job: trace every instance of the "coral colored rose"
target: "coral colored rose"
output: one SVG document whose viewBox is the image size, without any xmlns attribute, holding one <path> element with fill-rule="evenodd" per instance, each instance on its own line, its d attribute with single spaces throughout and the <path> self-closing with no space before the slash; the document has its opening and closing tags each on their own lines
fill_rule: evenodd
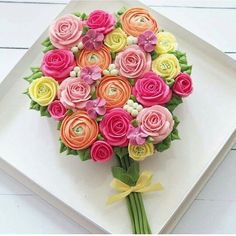
<svg viewBox="0 0 236 236">
<path fill-rule="evenodd" d="M 52 102 L 48 107 L 48 111 L 50 114 L 53 119 L 54 117 L 54 119 L 59 121 L 63 120 L 66 114 L 67 110 L 64 106 L 59 100 L 56 100 Z"/>
<path fill-rule="evenodd" d="M 140 77 L 146 72 L 150 70 L 151 64 L 151 57 L 149 53 L 145 53 L 144 51 L 140 49 L 140 47 L 136 45 L 133 45 L 128 47 L 123 51 L 119 53 L 118 54 L 115 60 L 115 64 L 118 70 L 119 70 L 119 74 L 125 77 L 130 78 L 136 78 Z"/>
<path fill-rule="evenodd" d="M 49 35 L 51 43 L 57 48 L 62 49 L 69 49 L 76 45 L 80 40 L 82 34 L 83 26 L 83 22 L 80 18 L 73 15 L 66 15 L 61 17 L 54 22 L 49 29 Z"/>
<path fill-rule="evenodd" d="M 142 8 L 134 7 L 136 8 L 131 8 L 126 11 L 122 14 L 120 18 L 122 26 L 122 29 L 129 35 L 135 36 L 136 37 L 142 33 L 148 30 L 152 31 L 153 33 L 157 32 L 158 28 L 158 27 L 157 23 L 155 19 L 146 9 Z"/>
<path fill-rule="evenodd" d="M 112 146 L 106 142 L 104 141 L 97 141 L 92 145 L 91 152 L 91 158 L 95 161 L 100 162 L 104 162 L 108 161 L 112 158 L 113 152 Z"/>
<path fill-rule="evenodd" d="M 154 144 L 159 143 L 163 141 L 171 132 L 173 128 L 174 124 L 174 121 L 172 115 L 167 108 L 166 108 L 162 106 L 157 105 L 147 108 L 145 108 L 138 114 L 137 119 L 139 122 L 143 131 L 154 139 Z"/>
<path fill-rule="evenodd" d="M 56 50 L 51 50 L 46 53 L 43 58 L 41 69 L 44 75 L 52 77 L 59 82 L 69 77 L 70 73 L 76 65 L 73 53 L 71 51 L 67 50 L 59 49 L 54 49 Z"/>
<path fill-rule="evenodd" d="M 118 146 L 120 147 L 127 146 L 129 141 L 127 137 L 127 135 L 129 128 L 130 123 L 132 119 L 131 115 L 125 111 L 121 108 L 115 108 L 106 113 L 99 125 L 100 131 L 108 143 L 113 146 Z"/>
<path fill-rule="evenodd" d="M 64 120 L 62 122 L 60 130 L 60 135 L 62 142 L 63 143 L 68 147 L 75 150 L 80 150 L 85 149 L 89 147 L 94 143 L 97 138 L 98 134 L 98 125 L 96 121 L 90 118 L 86 112 L 84 111 L 78 111 L 69 116 L 66 116 Z"/>
<path fill-rule="evenodd" d="M 110 109 L 112 108 L 123 107 L 130 97 L 131 93 L 131 86 L 127 79 L 124 78 L 119 76 L 106 76 L 104 77 L 103 77 L 98 86 L 96 89 L 96 94 L 97 96 L 106 100 L 106 108 Z"/>
<path fill-rule="evenodd" d="M 191 77 L 187 74 L 185 73 L 181 73 L 176 77 L 175 82 L 172 88 L 173 92 L 178 95 L 182 97 L 186 97 L 190 95 L 192 93 L 193 89 L 192 85 L 192 81 Z"/>
<path fill-rule="evenodd" d="M 87 102 L 91 97 L 91 88 L 89 84 L 88 84 L 84 81 L 78 78 L 67 78 L 67 79 L 63 81 L 60 85 L 58 93 L 58 97 L 62 103 L 66 108 L 73 109 L 78 108 L 76 109 L 81 109 L 85 108 Z"/>
<path fill-rule="evenodd" d="M 106 34 L 111 31 L 114 27 L 115 23 L 115 19 L 112 14 L 109 13 L 102 10 L 96 10 L 92 12 L 91 12 L 88 17 L 87 22 L 88 27 L 92 29 L 94 29 L 98 32 L 100 32 L 104 34 Z"/>
<path fill-rule="evenodd" d="M 98 50 L 88 50 L 84 49 L 80 51 L 78 55 L 76 60 L 77 64 L 78 65 L 82 68 L 95 65 L 99 66 L 102 70 L 104 70 L 108 68 L 112 61 L 111 55 L 109 49 L 106 47 L 104 46 Z"/>
<path fill-rule="evenodd" d="M 139 103 L 141 103 L 143 106 L 148 107 L 155 105 L 163 105 L 171 100 L 172 92 L 168 85 L 162 80 L 160 76 L 159 76 L 153 72 L 147 72 L 141 78 L 137 80 L 133 89 L 133 93 Z"/>
<path fill-rule="evenodd" d="M 142 161 L 148 157 L 154 154 L 154 147 L 153 143 L 145 143 L 141 145 L 135 145 L 129 144 L 128 147 L 129 156 L 134 160 L 137 161 Z"/>
</svg>

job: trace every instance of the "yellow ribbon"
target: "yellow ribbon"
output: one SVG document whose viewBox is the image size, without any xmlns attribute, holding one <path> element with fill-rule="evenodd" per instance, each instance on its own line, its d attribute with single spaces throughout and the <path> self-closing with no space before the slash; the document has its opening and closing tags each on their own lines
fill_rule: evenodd
<svg viewBox="0 0 236 236">
<path fill-rule="evenodd" d="M 163 186 L 159 183 L 153 184 L 151 184 L 152 176 L 153 176 L 152 172 L 147 171 L 143 171 L 145 172 L 142 172 L 135 186 L 130 186 L 119 180 L 115 178 L 112 180 L 111 185 L 111 186 L 119 192 L 122 192 L 109 197 L 107 203 L 110 204 L 111 204 L 124 198 L 133 192 L 150 192 L 159 191 L 163 190 Z"/>
</svg>

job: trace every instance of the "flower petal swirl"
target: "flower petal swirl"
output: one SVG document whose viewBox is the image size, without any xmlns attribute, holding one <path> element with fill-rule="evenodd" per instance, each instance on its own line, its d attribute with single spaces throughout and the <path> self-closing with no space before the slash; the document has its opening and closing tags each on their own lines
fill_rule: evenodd
<svg viewBox="0 0 236 236">
<path fill-rule="evenodd" d="M 157 35 L 158 42 L 156 46 L 155 50 L 158 54 L 162 54 L 175 51 L 177 48 L 177 44 L 176 39 L 174 35 L 168 32 L 159 32 Z"/>
<path fill-rule="evenodd" d="M 138 161 L 142 161 L 148 157 L 154 154 L 154 145 L 151 143 L 146 143 L 142 145 L 135 145 L 129 144 L 128 149 L 129 155 L 133 160 Z"/>
</svg>

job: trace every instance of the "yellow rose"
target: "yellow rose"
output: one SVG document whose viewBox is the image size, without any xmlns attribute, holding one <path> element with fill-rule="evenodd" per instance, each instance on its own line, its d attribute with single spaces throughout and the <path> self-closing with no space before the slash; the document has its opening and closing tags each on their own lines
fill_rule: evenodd
<svg viewBox="0 0 236 236">
<path fill-rule="evenodd" d="M 153 143 L 146 143 L 142 145 L 133 145 L 129 144 L 128 148 L 129 156 L 136 161 L 141 161 L 148 157 L 149 156 L 153 155 L 154 151 L 154 147 Z"/>
<path fill-rule="evenodd" d="M 29 90 L 29 94 L 33 101 L 37 102 L 38 104 L 42 106 L 46 106 L 50 104 L 55 98 L 57 94 L 58 88 L 59 86 L 57 81 L 50 77 L 42 77 L 33 81 L 30 85 Z"/>
<path fill-rule="evenodd" d="M 177 47 L 177 44 L 176 39 L 174 35 L 168 32 L 159 32 L 157 35 L 158 42 L 156 46 L 155 50 L 158 54 L 162 54 L 175 51 Z"/>
<path fill-rule="evenodd" d="M 118 28 L 114 30 L 113 31 L 106 35 L 105 40 L 105 45 L 113 52 L 118 52 L 122 50 L 127 44 L 127 36 L 124 31 L 120 28 Z"/>
<path fill-rule="evenodd" d="M 181 68 L 179 64 L 179 62 L 175 55 L 171 54 L 162 54 L 158 57 L 152 63 L 152 70 L 166 80 L 175 79 L 176 76 L 181 72 Z"/>
</svg>

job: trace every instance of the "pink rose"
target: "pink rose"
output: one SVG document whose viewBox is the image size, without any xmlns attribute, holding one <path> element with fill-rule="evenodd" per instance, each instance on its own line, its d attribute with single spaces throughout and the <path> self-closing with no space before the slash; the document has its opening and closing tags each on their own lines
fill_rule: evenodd
<svg viewBox="0 0 236 236">
<path fill-rule="evenodd" d="M 153 72 L 147 72 L 141 78 L 137 80 L 134 87 L 133 88 L 133 93 L 139 103 L 141 103 L 143 106 L 148 107 L 155 105 L 163 105 L 171 100 L 172 92 L 168 85 L 161 79 L 161 77 Z"/>
<path fill-rule="evenodd" d="M 52 77 L 59 82 L 69 77 L 70 73 L 76 65 L 74 58 L 74 56 L 72 52 L 68 50 L 58 49 L 53 50 L 49 51 L 44 55 L 43 60 L 41 67 L 42 73 L 46 76 Z"/>
<path fill-rule="evenodd" d="M 127 47 L 124 51 L 120 52 L 116 57 L 115 62 L 116 67 L 118 68 L 119 72 L 120 75 L 129 78 L 137 78 L 141 77 L 144 73 L 150 70 L 151 64 L 151 57 L 149 53 L 145 53 L 140 47 L 136 45 L 134 45 Z"/>
<path fill-rule="evenodd" d="M 170 134 L 172 130 L 174 125 L 174 121 L 172 115 L 167 108 L 166 108 L 162 106 L 157 105 L 147 108 L 145 108 L 138 114 L 137 119 L 140 123 L 142 131 L 153 138 L 155 144 L 161 142 Z"/>
<path fill-rule="evenodd" d="M 54 117 L 54 119 L 59 121 L 63 120 L 66 114 L 67 110 L 64 106 L 59 100 L 56 100 L 52 102 L 48 107 L 48 111 L 50 114 L 53 119 Z"/>
<path fill-rule="evenodd" d="M 184 73 L 180 73 L 175 79 L 175 82 L 172 88 L 173 92 L 178 95 L 182 97 L 185 97 L 190 95 L 193 90 L 192 84 L 192 80 L 190 76 L 188 74 Z"/>
<path fill-rule="evenodd" d="M 101 162 L 105 162 L 111 159 L 113 154 L 113 150 L 111 145 L 104 141 L 97 141 L 92 145 L 91 150 L 91 158 L 95 161 Z"/>
<path fill-rule="evenodd" d="M 80 18 L 73 15 L 65 15 L 56 20 L 50 27 L 49 30 L 49 35 L 51 43 L 57 48 L 62 49 L 69 49 L 76 45 L 80 40 L 82 34 L 83 28 L 83 22 Z"/>
<path fill-rule="evenodd" d="M 110 145 L 115 146 L 127 146 L 129 141 L 128 140 L 127 135 L 129 128 L 130 123 L 132 119 L 131 115 L 121 108 L 114 108 L 105 114 L 104 118 L 102 120 L 99 125 L 100 131 L 103 135 L 105 139 Z"/>
<path fill-rule="evenodd" d="M 87 100 L 88 101 L 91 97 L 91 87 L 84 81 L 78 78 L 67 78 L 67 79 L 63 81 L 60 85 L 58 93 L 58 96 L 60 100 L 65 107 L 69 109 L 75 109 L 73 108 L 82 109 L 86 107 Z"/>
<path fill-rule="evenodd" d="M 106 12 L 102 10 L 96 10 L 92 12 L 91 12 L 88 17 L 87 22 L 88 27 L 92 29 L 94 29 L 98 32 L 105 34 L 106 34 L 111 31 L 114 27 L 115 23 L 115 19 L 112 14 Z"/>
</svg>

